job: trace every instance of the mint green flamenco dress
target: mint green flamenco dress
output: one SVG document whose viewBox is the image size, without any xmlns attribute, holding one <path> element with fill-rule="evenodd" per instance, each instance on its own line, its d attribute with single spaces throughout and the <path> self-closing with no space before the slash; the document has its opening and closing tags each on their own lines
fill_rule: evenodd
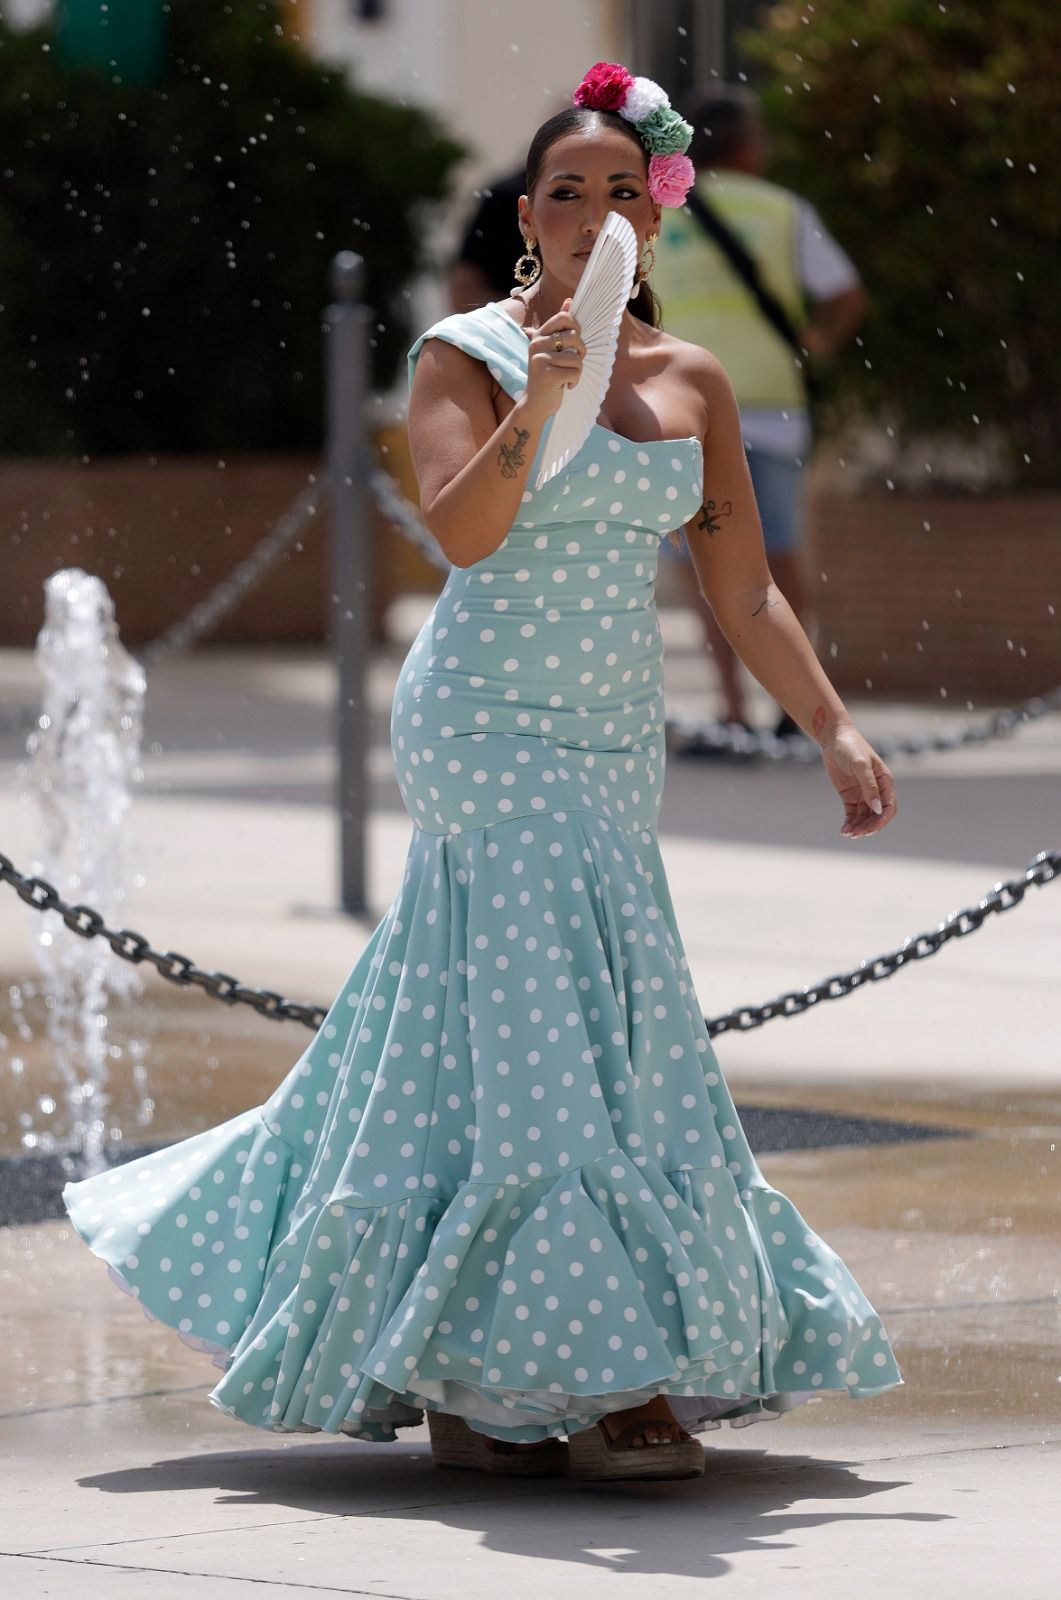
<svg viewBox="0 0 1061 1600">
<path fill-rule="evenodd" d="M 842 1260 L 759 1170 L 734 1109 L 690 977 L 655 832 L 665 765 L 661 638 L 653 591 L 661 536 L 690 519 L 702 501 L 702 448 L 695 437 L 637 443 L 598 425 L 567 469 L 524 500 L 501 546 L 469 568 L 454 568 L 401 668 L 392 705 L 392 750 L 413 833 L 401 884 L 311 1043 L 265 1103 L 162 1150 L 64 1187 L 70 1221 L 120 1287 L 222 1369 L 209 1401 L 251 1426 L 389 1441 L 433 1408 L 463 1416 L 475 1430 L 519 1442 L 566 1435 L 662 1391 L 690 1432 L 769 1419 L 829 1390 L 867 1398 L 903 1382 L 879 1317 Z M 410 371 L 426 338 L 445 339 L 482 362 L 511 396 L 526 385 L 526 336 L 501 309 L 493 305 L 438 322 L 410 350 Z"/>
</svg>

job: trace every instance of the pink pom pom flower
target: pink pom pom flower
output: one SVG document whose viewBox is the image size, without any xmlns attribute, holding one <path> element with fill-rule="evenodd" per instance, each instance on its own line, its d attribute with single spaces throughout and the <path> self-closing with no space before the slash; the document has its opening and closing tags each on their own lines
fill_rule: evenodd
<svg viewBox="0 0 1061 1600">
<path fill-rule="evenodd" d="M 598 62 L 588 70 L 574 92 L 573 101 L 575 105 L 598 111 L 618 111 L 635 80 L 625 67 L 617 63 Z"/>
<path fill-rule="evenodd" d="M 652 155 L 648 164 L 648 188 L 651 199 L 660 205 L 675 207 L 683 205 L 689 190 L 695 181 L 696 171 L 691 159 L 685 154 L 672 153 L 661 155 Z"/>
</svg>

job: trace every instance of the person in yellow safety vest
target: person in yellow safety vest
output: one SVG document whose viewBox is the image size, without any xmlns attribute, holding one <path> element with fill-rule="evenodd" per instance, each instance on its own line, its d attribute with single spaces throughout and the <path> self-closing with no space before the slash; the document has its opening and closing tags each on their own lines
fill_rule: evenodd
<svg viewBox="0 0 1061 1600">
<path fill-rule="evenodd" d="M 651 284 L 662 301 L 664 327 L 669 333 L 707 348 L 720 359 L 733 385 L 740 406 L 744 441 L 773 579 L 807 629 L 807 589 L 800 555 L 805 469 L 813 444 L 800 359 L 823 362 L 854 335 L 864 318 L 867 300 L 855 266 L 827 230 L 810 201 L 762 176 L 769 153 L 756 95 L 743 85 L 719 85 L 686 98 L 682 110 L 695 129 L 690 153 L 698 172 L 695 190 L 754 260 L 762 284 L 785 311 L 798 336 L 800 355 L 768 318 L 746 280 L 713 237 L 687 208 L 665 208 Z M 664 540 L 663 551 L 676 557 L 715 661 L 726 722 L 749 728 L 740 664 L 698 586 L 687 548 Z M 773 731 L 785 735 L 799 731 L 784 714 Z"/>
</svg>

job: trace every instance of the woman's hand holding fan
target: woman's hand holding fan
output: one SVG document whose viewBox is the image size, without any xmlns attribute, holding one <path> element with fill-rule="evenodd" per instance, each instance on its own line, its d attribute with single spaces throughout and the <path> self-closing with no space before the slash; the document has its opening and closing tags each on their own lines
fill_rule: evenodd
<svg viewBox="0 0 1061 1600">
<path fill-rule="evenodd" d="M 566 391 L 579 383 L 585 350 L 569 297 L 564 300 L 560 310 L 535 329 L 524 329 L 529 340 L 528 377 L 524 397 L 536 415 L 541 416 L 547 428 L 561 406 Z"/>
</svg>

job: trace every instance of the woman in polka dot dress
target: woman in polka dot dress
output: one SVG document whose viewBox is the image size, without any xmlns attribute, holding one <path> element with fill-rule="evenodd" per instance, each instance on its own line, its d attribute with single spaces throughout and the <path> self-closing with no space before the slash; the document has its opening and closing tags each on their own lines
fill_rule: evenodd
<svg viewBox="0 0 1061 1600">
<path fill-rule="evenodd" d="M 532 144 L 520 221 L 541 265 L 528 292 L 437 323 L 411 349 L 410 433 L 426 521 L 455 565 L 398 678 L 391 726 L 397 777 L 414 826 L 403 882 L 311 1044 L 266 1103 L 199 1135 L 63 1190 L 73 1224 L 123 1288 L 223 1369 L 209 1400 L 231 1416 L 263 1429 L 331 1432 L 384 1443 L 428 1415 L 436 1461 L 498 1472 L 681 1476 L 704 1470 L 698 1432 L 777 1416 L 824 1390 L 866 1397 L 903 1382 L 879 1318 L 845 1265 L 756 1166 L 713 1051 L 676 924 L 655 831 L 664 769 L 661 647 L 653 589 L 660 538 L 685 528 L 704 590 L 743 661 L 819 745 L 854 838 L 879 830 L 896 811 L 890 773 L 855 728 L 768 571 L 730 384 L 715 359 L 662 333 L 645 286 L 623 318 L 611 385 L 588 443 L 540 492 L 531 488 L 548 423 L 585 355 L 568 300 L 609 209 L 627 216 L 643 245 L 660 220 L 646 181 L 646 153 L 631 125 L 612 113 L 574 109 L 549 120 Z"/>
</svg>

